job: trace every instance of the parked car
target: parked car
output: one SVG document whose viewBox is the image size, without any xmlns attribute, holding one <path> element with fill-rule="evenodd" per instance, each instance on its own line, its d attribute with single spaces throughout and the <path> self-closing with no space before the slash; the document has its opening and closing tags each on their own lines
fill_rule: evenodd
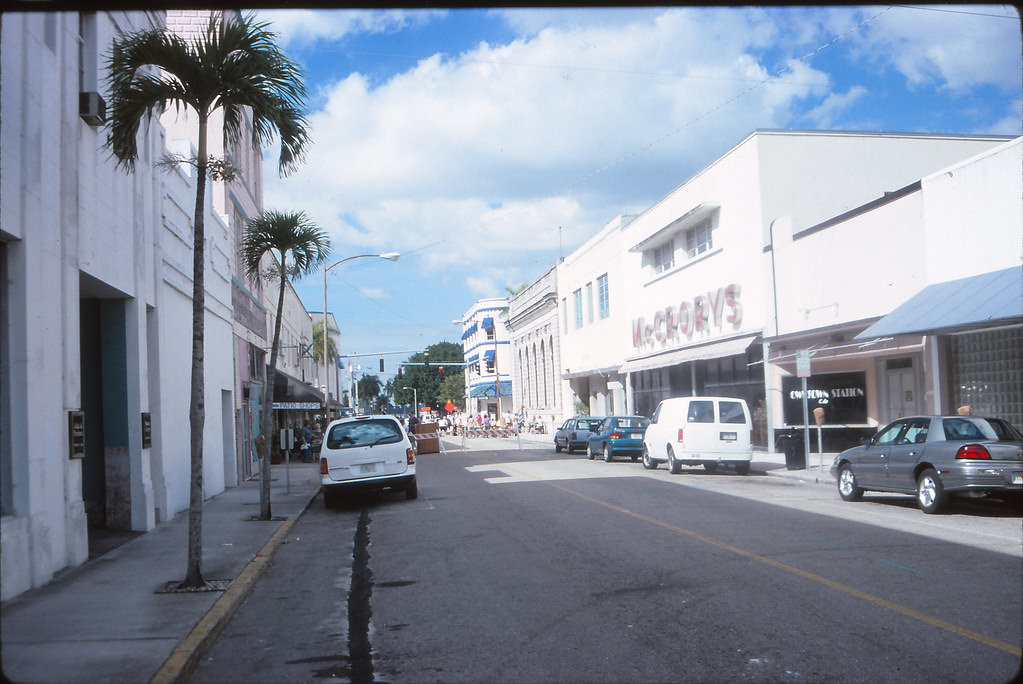
<svg viewBox="0 0 1023 684">
<path fill-rule="evenodd" d="M 984 496 L 994 494 L 1018 498 L 1023 490 L 1023 434 L 1008 422 L 995 417 L 952 416 L 922 416 L 901 418 L 887 425 L 861 445 L 844 451 L 837 455 L 831 467 L 831 474 L 836 477 L 841 498 L 847 501 L 858 501 L 867 490 L 914 494 L 923 513 L 934 514 L 945 508 L 951 496 Z"/>
<path fill-rule="evenodd" d="M 667 462 L 671 473 L 681 473 L 681 465 L 702 465 L 706 471 L 714 471 L 720 466 L 733 466 L 739 475 L 748 474 L 753 452 L 751 415 L 744 399 L 725 397 L 679 397 L 662 400 L 656 409 L 644 436 L 643 464 L 646 469 L 655 469 L 659 462 Z"/>
<path fill-rule="evenodd" d="M 649 421 L 646 417 L 638 416 L 611 416 L 604 419 L 597 429 L 591 431 L 588 441 L 588 458 L 592 460 L 600 453 L 606 462 L 611 462 L 616 455 L 629 455 L 633 461 L 637 461 L 643 452 L 643 438 Z"/>
<path fill-rule="evenodd" d="M 565 421 L 561 427 L 555 432 L 554 438 L 555 452 L 559 453 L 564 449 L 570 454 L 577 450 L 587 450 L 590 431 L 596 429 L 602 421 L 604 417 L 595 417 L 585 416 L 571 418 Z"/>
<path fill-rule="evenodd" d="M 397 419 L 388 415 L 370 415 L 338 419 L 329 424 L 321 451 L 320 466 L 322 487 L 325 506 L 332 507 L 338 503 L 345 492 L 356 490 L 403 490 L 409 500 L 418 497 L 415 451 L 408 436 Z"/>
</svg>

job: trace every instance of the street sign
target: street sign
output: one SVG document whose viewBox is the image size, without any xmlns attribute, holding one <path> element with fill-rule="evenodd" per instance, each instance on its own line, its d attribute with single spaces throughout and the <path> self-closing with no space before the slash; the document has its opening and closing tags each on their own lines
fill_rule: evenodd
<svg viewBox="0 0 1023 684">
<path fill-rule="evenodd" d="M 796 375 L 800 378 L 811 377 L 811 356 L 809 350 L 800 350 L 796 352 Z"/>
</svg>

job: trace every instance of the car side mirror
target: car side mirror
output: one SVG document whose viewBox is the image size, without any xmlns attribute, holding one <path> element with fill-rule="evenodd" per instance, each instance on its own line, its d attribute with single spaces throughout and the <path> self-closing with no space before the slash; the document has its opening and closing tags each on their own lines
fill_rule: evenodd
<svg viewBox="0 0 1023 684">
<path fill-rule="evenodd" d="M 874 442 L 874 437 L 865 437 L 860 440 L 860 444 L 863 446 L 869 446 L 873 444 Z"/>
</svg>

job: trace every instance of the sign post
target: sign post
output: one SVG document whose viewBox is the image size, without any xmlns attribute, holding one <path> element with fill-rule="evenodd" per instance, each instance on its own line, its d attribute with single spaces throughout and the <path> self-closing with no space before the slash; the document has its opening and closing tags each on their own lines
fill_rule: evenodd
<svg viewBox="0 0 1023 684">
<path fill-rule="evenodd" d="M 796 354 L 796 363 L 797 375 L 801 380 L 804 435 L 804 454 L 807 467 L 809 466 L 810 443 L 809 424 L 808 394 L 807 379 L 811 374 L 811 355 L 809 350 L 799 350 Z"/>
<path fill-rule="evenodd" d="M 286 494 L 290 495 L 290 453 L 294 446 L 294 429 L 282 429 L 280 433 L 280 439 L 281 449 L 285 452 L 286 464 Z"/>
</svg>

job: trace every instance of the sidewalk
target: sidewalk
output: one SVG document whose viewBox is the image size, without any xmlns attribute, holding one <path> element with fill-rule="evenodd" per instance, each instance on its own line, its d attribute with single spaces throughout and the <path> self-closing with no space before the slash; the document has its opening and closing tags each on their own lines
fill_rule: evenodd
<svg viewBox="0 0 1023 684">
<path fill-rule="evenodd" d="M 189 671 L 205 640 L 216 635 L 242 600 L 303 511 L 319 490 L 319 470 L 316 464 L 295 463 L 271 467 L 271 504 L 274 521 L 252 521 L 259 513 L 259 479 L 242 483 L 205 502 L 203 516 L 203 575 L 206 580 L 232 580 L 225 591 L 182 593 L 158 593 L 169 583 L 184 579 L 187 555 L 187 511 L 94 560 L 66 571 L 45 586 L 25 593 L 2 604 L 2 675 L 17 684 L 65 684 L 173 682 Z"/>
</svg>

